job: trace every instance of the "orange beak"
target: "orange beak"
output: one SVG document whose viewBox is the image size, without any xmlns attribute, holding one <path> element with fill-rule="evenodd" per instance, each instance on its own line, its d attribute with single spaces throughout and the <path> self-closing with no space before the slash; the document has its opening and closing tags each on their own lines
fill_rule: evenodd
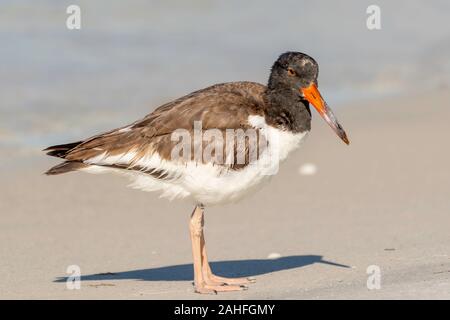
<svg viewBox="0 0 450 320">
<path fill-rule="evenodd" d="M 333 113 L 332 111 L 322 97 L 315 84 L 311 84 L 309 87 L 300 89 L 307 101 L 311 103 L 319 113 L 322 117 L 331 127 L 334 131 L 347 145 L 350 143 L 344 130 Z"/>
</svg>

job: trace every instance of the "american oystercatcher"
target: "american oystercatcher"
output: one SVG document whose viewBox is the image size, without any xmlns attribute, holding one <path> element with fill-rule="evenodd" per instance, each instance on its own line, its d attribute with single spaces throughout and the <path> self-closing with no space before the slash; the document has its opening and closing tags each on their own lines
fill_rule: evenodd
<svg viewBox="0 0 450 320">
<path fill-rule="evenodd" d="M 192 93 L 161 106 L 144 118 L 126 126 L 73 143 L 52 146 L 44 150 L 47 154 L 66 160 L 47 171 L 48 176 L 74 171 L 84 171 L 93 173 L 112 172 L 128 176 L 132 181 L 131 186 L 146 191 L 159 191 L 162 197 L 171 199 L 182 198 L 191 200 L 195 206 L 189 224 L 194 266 L 194 290 L 199 293 L 216 293 L 220 291 L 244 290 L 255 279 L 247 278 L 224 278 L 213 274 L 208 262 L 203 231 L 205 206 L 236 201 L 266 182 L 271 175 L 275 174 L 278 163 L 286 158 L 290 152 L 297 148 L 309 132 L 311 127 L 310 102 L 345 144 L 350 144 L 345 132 L 317 89 L 318 64 L 311 56 L 297 52 L 285 52 L 273 64 L 267 86 L 252 82 L 237 82 L 218 84 Z"/>
</svg>

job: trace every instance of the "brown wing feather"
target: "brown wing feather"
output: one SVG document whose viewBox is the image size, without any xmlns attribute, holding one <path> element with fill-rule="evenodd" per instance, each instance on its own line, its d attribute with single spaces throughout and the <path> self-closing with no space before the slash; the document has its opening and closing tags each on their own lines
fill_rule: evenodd
<svg viewBox="0 0 450 320">
<path fill-rule="evenodd" d="M 47 148 L 53 152 L 58 152 L 57 155 L 69 161 L 77 161 L 82 162 L 105 153 L 109 155 L 115 155 L 138 150 L 136 158 L 149 152 L 158 152 L 163 159 L 170 159 L 171 151 L 175 143 L 171 141 L 171 134 L 178 129 L 193 130 L 194 121 L 201 121 L 203 129 L 218 129 L 223 130 L 240 128 L 245 129 L 249 127 L 247 120 L 249 115 L 263 115 L 265 108 L 264 93 L 266 87 L 258 83 L 246 82 L 235 82 L 216 85 L 197 91 L 161 106 L 141 120 L 137 121 L 129 126 L 116 129 L 90 138 L 80 143 L 74 144 L 72 149 L 58 150 L 58 146 Z"/>
</svg>

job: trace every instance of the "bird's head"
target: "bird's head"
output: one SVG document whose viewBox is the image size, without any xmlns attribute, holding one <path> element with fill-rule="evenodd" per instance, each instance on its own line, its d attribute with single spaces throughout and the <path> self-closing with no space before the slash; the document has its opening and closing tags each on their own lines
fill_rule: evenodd
<svg viewBox="0 0 450 320">
<path fill-rule="evenodd" d="M 346 133 L 321 95 L 318 89 L 318 74 L 319 70 L 318 63 L 311 57 L 303 53 L 297 52 L 286 52 L 278 58 L 272 67 L 271 74 L 269 80 L 268 86 L 270 90 L 277 90 L 293 92 L 303 100 L 305 100 L 312 104 L 325 121 L 327 122 L 339 137 L 347 144 L 349 143 Z"/>
</svg>

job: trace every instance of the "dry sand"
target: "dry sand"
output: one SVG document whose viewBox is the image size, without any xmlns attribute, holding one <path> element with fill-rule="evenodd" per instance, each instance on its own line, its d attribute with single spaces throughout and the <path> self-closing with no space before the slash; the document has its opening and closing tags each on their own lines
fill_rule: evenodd
<svg viewBox="0 0 450 320">
<path fill-rule="evenodd" d="M 450 298 L 450 152 L 448 148 L 450 111 L 449 107 L 450 95 L 442 91 L 431 94 L 366 102 L 338 109 L 336 113 L 349 134 L 352 143 L 348 148 L 315 116 L 313 131 L 303 147 L 286 162 L 271 183 L 257 194 L 235 205 L 206 209 L 206 237 L 213 268 L 220 274 L 230 276 L 254 275 L 258 280 L 248 291 L 206 296 L 193 294 L 190 244 L 187 221 L 192 208 L 187 203 L 162 201 L 155 195 L 125 188 L 126 181 L 120 177 L 96 176 L 78 173 L 52 177 L 43 176 L 42 172 L 57 161 L 40 154 L 28 155 L 31 165 L 21 165 L 3 174 L 0 193 L 0 298 L 83 299 L 117 298 L 122 299 L 255 299 L 418 298 Z M 82 274 L 81 290 L 68 290 L 64 281 L 67 266 L 79 264 Z M 368 291 L 366 268 L 375 264 L 381 269 L 381 289 Z M 306 163 L 316 164 L 317 172 L 312 175 L 299 175 L 299 167 Z M 267 260 L 269 255 L 281 257 Z"/>
</svg>

